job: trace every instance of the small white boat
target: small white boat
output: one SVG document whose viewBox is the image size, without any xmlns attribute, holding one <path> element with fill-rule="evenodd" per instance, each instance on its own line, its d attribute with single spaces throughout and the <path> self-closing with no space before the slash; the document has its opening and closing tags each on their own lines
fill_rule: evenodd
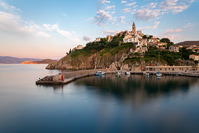
<svg viewBox="0 0 199 133">
<path fill-rule="evenodd" d="M 156 71 L 156 76 L 159 77 L 163 76 L 162 75 L 162 73 L 158 71 L 157 73 Z"/>
<path fill-rule="evenodd" d="M 117 76 L 118 74 L 118 76 L 122 74 L 121 71 L 117 71 L 116 74 Z"/>
<path fill-rule="evenodd" d="M 95 73 L 96 76 L 100 76 L 105 75 L 105 72 L 99 71 Z"/>
<path fill-rule="evenodd" d="M 145 76 L 149 76 L 150 74 L 151 73 L 147 72 L 146 71 Z"/>
<path fill-rule="evenodd" d="M 125 75 L 130 75 L 130 73 L 131 72 L 127 71 L 126 70 Z"/>
</svg>

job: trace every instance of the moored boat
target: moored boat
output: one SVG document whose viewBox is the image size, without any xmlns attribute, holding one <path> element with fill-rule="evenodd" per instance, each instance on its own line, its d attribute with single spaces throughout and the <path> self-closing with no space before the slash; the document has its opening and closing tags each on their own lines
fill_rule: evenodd
<svg viewBox="0 0 199 133">
<path fill-rule="evenodd" d="M 159 77 L 163 76 L 162 75 L 162 74 L 159 70 L 157 73 L 156 71 L 156 76 Z"/>
<path fill-rule="evenodd" d="M 149 76 L 150 74 L 151 73 L 147 72 L 146 71 L 145 76 Z"/>
<path fill-rule="evenodd" d="M 96 76 L 100 76 L 105 75 L 105 72 L 99 71 L 95 73 Z"/>
<path fill-rule="evenodd" d="M 130 73 L 131 72 L 127 71 L 126 70 L 125 75 L 130 75 Z"/>
<path fill-rule="evenodd" d="M 122 74 L 121 71 L 117 71 L 116 74 L 117 76 L 118 74 L 118 76 Z"/>
</svg>

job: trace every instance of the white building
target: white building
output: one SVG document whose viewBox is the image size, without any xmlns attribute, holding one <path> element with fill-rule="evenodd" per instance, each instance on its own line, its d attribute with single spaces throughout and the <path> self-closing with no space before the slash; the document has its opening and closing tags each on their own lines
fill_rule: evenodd
<svg viewBox="0 0 199 133">
<path fill-rule="evenodd" d="M 93 42 L 100 42 L 101 40 L 101 38 L 100 37 L 96 38 L 97 39 Z"/>
<path fill-rule="evenodd" d="M 79 45 L 75 48 L 78 50 L 85 48 L 81 45 Z"/>
<path fill-rule="evenodd" d="M 178 46 L 173 45 L 169 47 L 169 51 L 172 52 L 179 52 L 180 47 Z"/>
<path fill-rule="evenodd" d="M 142 46 L 142 44 L 140 40 L 141 39 L 143 38 L 138 34 L 137 35 L 135 23 L 133 23 L 132 30 L 133 31 L 129 32 L 127 30 L 126 34 L 127 33 L 125 37 L 123 38 L 123 42 L 126 43 L 135 43 L 137 47 L 138 46 Z"/>
</svg>

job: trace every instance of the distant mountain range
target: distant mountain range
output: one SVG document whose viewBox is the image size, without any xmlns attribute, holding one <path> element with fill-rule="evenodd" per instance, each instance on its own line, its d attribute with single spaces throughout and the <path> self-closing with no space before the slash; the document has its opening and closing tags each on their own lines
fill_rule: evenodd
<svg viewBox="0 0 199 133">
<path fill-rule="evenodd" d="M 188 45 L 186 46 L 191 45 L 199 45 L 199 41 L 183 41 L 185 42 L 181 42 L 174 45 L 178 45 L 185 46 Z"/>
<path fill-rule="evenodd" d="M 7 56 L 0 56 L 0 64 L 19 64 L 25 61 L 41 61 L 42 59 L 28 58 L 19 58 Z"/>
</svg>

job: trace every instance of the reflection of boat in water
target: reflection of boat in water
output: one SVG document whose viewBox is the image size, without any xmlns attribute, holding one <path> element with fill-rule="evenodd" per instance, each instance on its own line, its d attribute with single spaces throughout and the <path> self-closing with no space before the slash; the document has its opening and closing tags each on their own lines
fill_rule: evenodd
<svg viewBox="0 0 199 133">
<path fill-rule="evenodd" d="M 162 73 L 158 71 L 157 73 L 156 71 L 156 76 L 159 77 L 163 76 L 162 75 Z"/>
<path fill-rule="evenodd" d="M 96 76 L 100 76 L 105 75 L 105 72 L 99 71 L 95 73 Z"/>
<path fill-rule="evenodd" d="M 123 73 L 121 71 L 117 71 L 116 74 L 118 76 L 119 76 Z"/>
<path fill-rule="evenodd" d="M 127 71 L 126 70 L 125 75 L 130 75 L 130 73 L 131 72 Z"/>
</svg>

